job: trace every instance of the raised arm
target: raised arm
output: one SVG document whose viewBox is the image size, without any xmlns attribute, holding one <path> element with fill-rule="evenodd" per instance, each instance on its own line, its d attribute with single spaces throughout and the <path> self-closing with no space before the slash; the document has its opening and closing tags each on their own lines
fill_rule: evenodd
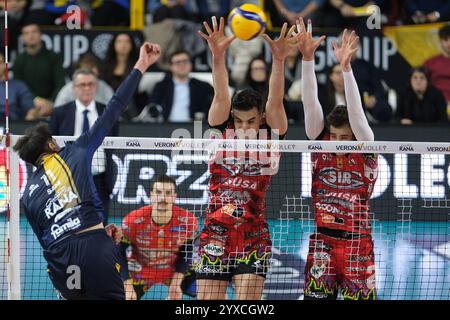
<svg viewBox="0 0 450 320">
<path fill-rule="evenodd" d="M 368 141 L 374 141 L 374 134 L 370 127 L 364 112 L 358 87 L 351 68 L 351 58 L 358 50 L 358 38 L 353 30 L 350 34 L 344 29 L 340 47 L 335 40 L 333 43 L 336 59 L 341 65 L 343 71 L 345 90 L 345 94 L 347 103 L 347 107 L 350 125 L 354 135 L 357 140 Z"/>
<path fill-rule="evenodd" d="M 269 92 L 265 110 L 267 123 L 271 129 L 278 130 L 280 135 L 284 135 L 286 133 L 288 126 L 287 118 L 283 102 L 284 96 L 285 72 L 285 60 L 288 55 L 290 50 L 293 45 L 292 39 L 293 40 L 292 36 L 295 27 L 293 25 L 287 33 L 287 23 L 284 23 L 278 39 L 273 41 L 267 34 L 262 35 L 270 46 L 272 53 L 272 68 L 269 83 Z"/>
<path fill-rule="evenodd" d="M 159 45 L 146 42 L 141 46 L 139 58 L 134 67 L 134 68 L 127 78 L 120 86 L 108 104 L 105 110 L 90 129 L 90 130 L 84 133 L 76 140 L 75 144 L 85 147 L 92 155 L 100 145 L 107 134 L 109 133 L 121 114 L 125 109 L 129 103 L 138 85 L 142 75 L 148 68 L 158 60 L 161 52 Z"/>
<path fill-rule="evenodd" d="M 315 140 L 322 132 L 324 128 L 324 119 L 323 110 L 318 97 L 318 92 L 317 81 L 314 69 L 314 57 L 316 49 L 317 49 L 326 36 L 322 36 L 317 40 L 312 39 L 312 25 L 311 20 L 308 20 L 308 28 L 307 30 L 302 18 L 297 21 L 297 47 L 303 57 L 302 64 L 302 79 L 301 83 L 302 87 L 303 105 L 305 117 L 305 128 L 308 139 Z"/>
<path fill-rule="evenodd" d="M 231 99 L 228 88 L 229 81 L 229 77 L 225 62 L 225 54 L 226 50 L 235 38 L 235 36 L 226 37 L 224 33 L 224 27 L 225 23 L 223 17 L 220 18 L 220 25 L 217 24 L 217 17 L 212 17 L 212 30 L 206 21 L 203 24 L 208 34 L 198 31 L 199 35 L 206 40 L 211 51 L 212 55 L 212 69 L 214 93 L 213 101 L 209 110 L 208 121 L 209 125 L 214 126 L 220 125 L 227 121 L 230 114 L 231 106 Z"/>
</svg>

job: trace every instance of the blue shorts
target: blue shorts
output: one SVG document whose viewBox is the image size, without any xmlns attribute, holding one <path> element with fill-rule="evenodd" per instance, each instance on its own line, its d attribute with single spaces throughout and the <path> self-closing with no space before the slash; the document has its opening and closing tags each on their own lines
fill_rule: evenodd
<svg viewBox="0 0 450 320">
<path fill-rule="evenodd" d="M 86 299 L 125 300 L 124 286 L 121 274 L 123 270 L 121 257 L 118 248 L 113 241 L 106 233 L 104 229 L 98 229 L 71 236 L 65 241 L 56 245 L 48 250 L 44 250 L 44 256 L 48 264 L 48 274 L 53 284 L 63 299 L 73 300 Z"/>
</svg>

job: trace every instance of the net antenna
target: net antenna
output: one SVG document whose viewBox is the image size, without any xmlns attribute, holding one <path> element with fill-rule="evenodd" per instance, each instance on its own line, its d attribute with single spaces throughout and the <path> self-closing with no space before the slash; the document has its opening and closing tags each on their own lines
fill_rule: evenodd
<svg viewBox="0 0 450 320">
<path fill-rule="evenodd" d="M 6 152 L 6 207 L 6 213 L 7 229 L 6 233 L 7 239 L 7 260 L 8 300 L 21 300 L 20 270 L 20 236 L 19 231 L 20 225 L 19 221 L 20 211 L 20 197 L 14 196 L 20 194 L 19 185 L 19 156 L 11 150 L 11 141 L 9 123 L 8 83 L 9 78 L 8 71 L 8 23 L 8 13 L 7 0 L 4 0 L 4 8 L 5 12 L 4 17 L 4 31 L 5 45 L 4 49 L 5 63 L 6 70 L 5 71 L 5 131 L 2 138 Z"/>
</svg>

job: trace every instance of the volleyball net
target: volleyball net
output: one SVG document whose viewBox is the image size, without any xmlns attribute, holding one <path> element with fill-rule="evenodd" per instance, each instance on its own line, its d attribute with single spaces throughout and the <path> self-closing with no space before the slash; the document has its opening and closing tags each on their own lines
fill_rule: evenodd
<svg viewBox="0 0 450 320">
<path fill-rule="evenodd" d="M 257 162 L 245 163 L 248 153 L 262 155 L 272 169 L 270 186 L 266 194 L 266 217 L 272 245 L 262 299 L 296 300 L 304 297 L 305 269 L 318 278 L 331 271 L 327 267 L 327 259 L 333 259 L 325 254 L 313 253 L 321 262 L 311 267 L 306 260 L 311 249 L 311 237 L 315 230 L 315 212 L 320 209 L 322 223 L 328 223 L 331 229 L 348 220 L 354 204 L 351 193 L 361 186 L 359 172 L 352 170 L 335 170 L 330 167 L 322 184 L 343 187 L 323 201 L 313 202 L 311 197 L 312 179 L 312 159 L 325 159 L 332 154 L 345 154 L 350 160 L 349 154 L 378 154 L 378 170 L 370 173 L 376 177 L 365 222 L 370 227 L 374 246 L 375 276 L 371 278 L 378 299 L 389 300 L 418 299 L 449 300 L 450 294 L 450 143 L 399 142 L 269 141 L 241 141 L 189 139 L 143 138 L 105 138 L 101 151 L 93 162 L 93 172 L 104 172 L 108 223 L 122 225 L 131 212 L 152 204 L 152 181 L 159 175 L 167 175 L 176 181 L 176 197 L 173 205 L 189 213 L 189 220 L 184 216 L 168 229 L 159 229 L 150 234 L 150 222 L 138 215 L 127 221 L 129 228 L 140 228 L 124 246 L 130 273 L 139 274 L 150 268 L 147 275 L 135 280 L 134 284 L 142 289 L 142 299 L 167 299 L 171 274 L 164 265 L 172 261 L 173 250 L 188 242 L 181 250 L 189 265 L 183 284 L 183 299 L 196 299 L 195 275 L 200 242 L 195 240 L 203 229 L 209 201 L 210 162 L 212 155 L 223 153 L 236 158 L 236 153 L 240 153 L 244 162 L 232 162 L 223 167 L 235 178 L 228 180 L 229 187 L 215 194 L 221 201 L 245 207 L 252 198 L 246 189 L 258 188 L 244 178 L 256 173 Z M 5 162 L 0 163 L 0 200 L 2 211 L 0 215 L 0 299 L 58 299 L 55 290 L 48 277 L 46 264 L 38 241 L 20 208 L 20 196 L 24 193 L 27 180 L 34 169 L 17 158 L 17 154 L 11 153 L 10 190 L 7 183 Z M 219 229 L 215 241 L 205 249 L 218 258 L 223 252 L 219 243 L 228 239 L 221 239 Z M 338 272 L 374 272 L 357 261 Z M 227 291 L 227 299 L 236 298 L 236 289 L 230 281 Z M 259 237 L 265 230 L 258 232 L 247 232 L 242 238 Z M 5 215 L 9 189 L 11 193 L 10 216 Z M 61 146 L 73 137 L 58 137 Z M 238 259 L 249 252 L 233 252 Z M 2 148 L 2 161 L 7 155 Z M 12 144 L 18 137 L 12 135 Z M 146 282 L 145 277 L 154 277 Z"/>
</svg>

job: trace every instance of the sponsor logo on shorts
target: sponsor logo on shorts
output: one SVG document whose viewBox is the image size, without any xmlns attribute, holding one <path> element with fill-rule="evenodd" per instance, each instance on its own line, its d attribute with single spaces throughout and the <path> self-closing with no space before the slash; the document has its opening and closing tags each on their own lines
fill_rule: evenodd
<svg viewBox="0 0 450 320">
<path fill-rule="evenodd" d="M 217 224 L 210 224 L 208 227 L 211 231 L 220 235 L 226 233 L 228 230 L 229 229 L 225 227 Z"/>
<path fill-rule="evenodd" d="M 206 252 L 210 255 L 218 257 L 223 255 L 224 253 L 224 247 L 216 245 L 213 243 L 209 243 L 203 247 Z"/>
<path fill-rule="evenodd" d="M 316 279 L 319 279 L 324 274 L 326 270 L 326 265 L 324 264 L 320 264 L 322 265 L 313 265 L 310 270 L 311 275 Z"/>
</svg>

